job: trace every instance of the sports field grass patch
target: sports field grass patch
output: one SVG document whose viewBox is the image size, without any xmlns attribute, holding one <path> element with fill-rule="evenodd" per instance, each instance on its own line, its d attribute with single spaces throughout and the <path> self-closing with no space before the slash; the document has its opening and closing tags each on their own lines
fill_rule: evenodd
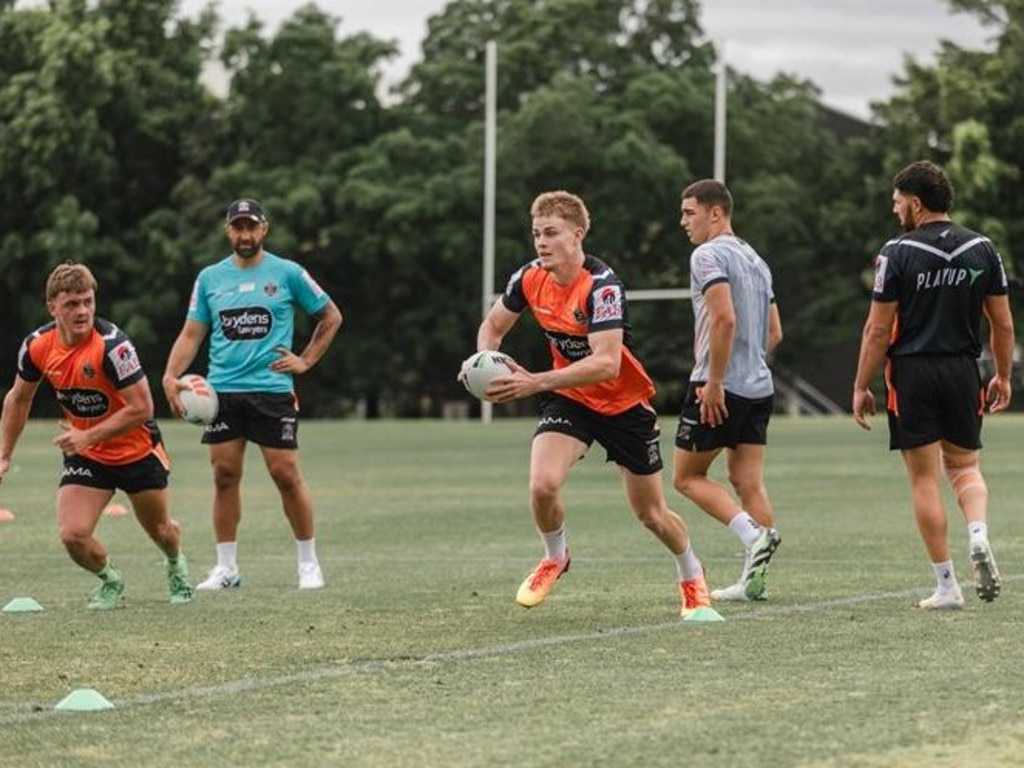
<svg viewBox="0 0 1024 768">
<path fill-rule="evenodd" d="M 865 434 L 848 419 L 773 420 L 766 475 L 784 540 L 772 570 L 767 604 L 720 606 L 727 622 L 701 626 L 681 625 L 672 563 L 655 539 L 632 519 L 615 472 L 597 448 L 575 470 L 566 493 L 573 565 L 543 605 L 526 612 L 511 597 L 542 551 L 527 513 L 526 478 L 531 422 L 500 419 L 488 427 L 472 422 L 312 422 L 302 426 L 302 460 L 315 495 L 326 590 L 305 594 L 296 589 L 294 545 L 257 451 L 248 452 L 239 554 L 245 587 L 222 594 L 202 594 L 189 606 L 169 606 L 159 555 L 132 518 L 104 518 L 99 533 L 129 583 L 126 609 L 95 616 L 84 609 L 94 580 L 71 563 L 57 540 L 52 502 L 58 464 L 48 423 L 31 424 L 0 493 L 18 519 L 0 525 L 0 603 L 28 594 L 44 605 L 44 613 L 0 616 L 0 765 L 8 766 L 440 766 L 870 766 L 1014 766 L 1024 734 L 1019 724 L 1024 655 L 1021 650 L 1024 524 L 1017 512 L 1024 490 L 1019 462 L 1023 418 L 1003 415 L 986 421 L 983 466 L 991 488 L 991 537 L 1006 581 L 999 601 L 983 606 L 969 591 L 966 611 L 936 616 L 910 608 L 930 587 L 933 579 L 909 512 L 909 492 L 899 458 L 885 449 L 884 423 Z M 173 497 L 196 581 L 213 563 L 209 471 L 196 428 L 173 423 L 164 427 L 174 462 Z M 742 563 L 736 539 L 673 492 L 665 476 L 670 503 L 686 519 L 713 586 L 733 581 Z M 94 687 L 117 705 L 110 713 L 55 714 L 52 707 L 70 691 Z M 964 525 L 954 510 L 950 530 L 960 580 L 969 579 Z M 664 420 L 664 453 L 670 458 L 672 419 Z"/>
</svg>

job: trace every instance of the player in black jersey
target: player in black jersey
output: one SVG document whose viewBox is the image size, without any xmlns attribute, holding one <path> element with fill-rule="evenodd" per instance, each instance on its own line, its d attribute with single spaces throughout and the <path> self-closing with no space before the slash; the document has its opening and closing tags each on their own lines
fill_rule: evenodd
<svg viewBox="0 0 1024 768">
<path fill-rule="evenodd" d="M 927 160 L 909 164 L 893 178 L 893 210 L 906 234 L 884 244 L 877 258 L 873 298 L 863 333 L 851 408 L 857 424 L 869 430 L 868 416 L 876 411 L 869 384 L 884 362 L 891 449 L 901 451 L 910 481 L 915 517 L 938 582 L 935 593 L 918 604 L 923 609 L 960 609 L 965 601 L 956 578 L 947 538 L 947 521 L 940 494 L 941 475 L 944 470 L 968 524 L 970 558 L 978 597 L 987 602 L 997 598 L 1001 584 L 987 533 L 987 487 L 979 468 L 980 432 L 984 408 L 995 414 L 1011 402 L 1011 374 L 1014 333 L 1006 277 L 998 251 L 987 237 L 953 223 L 948 216 L 954 199 L 953 185 L 942 168 Z M 981 350 L 980 321 L 983 313 L 988 321 L 995 376 L 983 386 L 976 362 Z"/>
</svg>

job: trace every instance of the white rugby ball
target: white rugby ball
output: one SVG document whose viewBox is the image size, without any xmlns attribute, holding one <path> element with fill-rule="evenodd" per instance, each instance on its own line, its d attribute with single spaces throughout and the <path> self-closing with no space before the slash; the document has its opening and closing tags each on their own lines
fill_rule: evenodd
<svg viewBox="0 0 1024 768">
<path fill-rule="evenodd" d="M 462 363 L 459 379 L 470 394 L 481 400 L 487 400 L 485 393 L 493 379 L 507 376 L 515 371 L 516 363 L 511 357 L 498 351 L 486 350 L 475 353 Z"/>
<path fill-rule="evenodd" d="M 178 393 L 184 412 L 184 419 L 192 424 L 206 425 L 211 423 L 216 419 L 218 411 L 218 398 L 216 393 L 204 377 L 194 374 L 184 376 L 183 381 L 191 387 Z"/>
</svg>

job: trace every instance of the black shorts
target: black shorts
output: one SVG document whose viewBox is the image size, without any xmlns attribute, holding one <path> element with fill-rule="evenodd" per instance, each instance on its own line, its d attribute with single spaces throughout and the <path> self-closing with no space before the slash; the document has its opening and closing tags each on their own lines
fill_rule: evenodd
<svg viewBox="0 0 1024 768">
<path fill-rule="evenodd" d="M 725 391 L 725 401 L 728 417 L 717 428 L 700 422 L 700 407 L 696 393 L 697 387 L 703 386 L 703 382 L 691 382 L 688 387 L 679 419 L 675 442 L 676 447 L 690 452 L 703 452 L 723 448 L 733 449 L 739 444 L 762 445 L 767 444 L 767 431 L 773 407 L 773 396 L 756 399 L 744 398 Z"/>
<path fill-rule="evenodd" d="M 663 468 L 659 445 L 660 433 L 656 413 L 644 402 L 616 415 L 604 415 L 590 409 L 568 398 L 552 394 L 542 399 L 539 419 L 534 436 L 548 432 L 554 432 L 571 436 L 585 443 L 589 447 L 596 440 L 607 452 L 607 461 L 612 461 L 636 475 L 652 475 Z"/>
<path fill-rule="evenodd" d="M 104 464 L 79 455 L 65 456 L 62 475 L 58 486 L 77 485 L 113 491 L 119 489 L 130 495 L 143 491 L 164 489 L 168 486 L 169 468 L 165 454 L 161 448 L 141 459 L 124 465 Z"/>
<path fill-rule="evenodd" d="M 942 439 L 968 450 L 981 449 L 980 437 L 984 404 L 984 390 L 976 361 L 969 356 L 909 356 L 893 358 L 890 362 L 887 379 L 888 391 L 887 406 L 889 421 L 891 450 L 906 450 L 930 444 Z"/>
<path fill-rule="evenodd" d="M 202 439 L 202 444 L 216 444 L 242 438 L 265 447 L 284 449 L 298 449 L 298 402 L 292 393 L 218 393 L 219 405 L 217 419 L 205 427 Z"/>
</svg>

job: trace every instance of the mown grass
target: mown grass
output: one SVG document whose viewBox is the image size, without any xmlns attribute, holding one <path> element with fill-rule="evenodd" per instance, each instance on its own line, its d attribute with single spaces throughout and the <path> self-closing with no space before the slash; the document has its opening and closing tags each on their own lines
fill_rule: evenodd
<svg viewBox="0 0 1024 768">
<path fill-rule="evenodd" d="M 885 450 L 884 423 L 864 434 L 848 420 L 774 420 L 767 477 L 784 536 L 765 605 L 720 606 L 727 622 L 698 626 L 680 625 L 672 564 L 655 540 L 630 518 L 616 475 L 596 449 L 575 471 L 567 492 L 574 565 L 543 606 L 527 612 L 511 602 L 516 586 L 541 552 L 526 507 L 526 476 L 531 422 L 500 419 L 490 426 L 469 422 L 317 422 L 302 425 L 303 461 L 316 498 L 319 548 L 329 584 L 321 593 L 300 593 L 295 587 L 294 545 L 257 452 L 249 453 L 239 554 L 247 585 L 229 594 L 203 594 L 189 606 L 168 606 L 159 555 L 130 518 L 103 518 L 100 535 L 129 582 L 127 609 L 97 616 L 83 609 L 93 580 L 69 561 L 56 538 L 53 508 L 57 463 L 47 423 L 32 423 L 19 448 L 14 471 L 0 487 L 0 505 L 16 511 L 16 522 L 0 524 L 0 602 L 31 595 L 47 609 L 39 614 L 0 615 L 0 766 L 678 766 L 735 768 L 745 766 L 1016 766 L 1024 737 L 1018 695 L 1024 684 L 1021 642 L 1024 478 L 1018 469 L 1024 418 L 1004 415 L 986 422 L 983 466 L 991 488 L 991 534 L 1006 582 L 1000 600 L 985 606 L 970 595 L 966 611 L 951 615 L 925 614 L 910 607 L 931 586 L 932 576 L 909 513 L 909 495 L 899 458 Z M 209 472 L 196 429 L 175 423 L 165 427 L 174 462 L 173 494 L 195 578 L 213 563 Z M 741 563 L 734 537 L 670 491 L 672 506 L 686 518 L 713 585 L 734 580 Z M 52 707 L 73 689 L 93 687 L 117 705 L 106 713 L 57 714 Z M 950 529 L 960 579 L 969 579 L 964 525 L 954 512 Z M 666 457 L 671 451 L 672 418 L 664 420 Z"/>
</svg>

